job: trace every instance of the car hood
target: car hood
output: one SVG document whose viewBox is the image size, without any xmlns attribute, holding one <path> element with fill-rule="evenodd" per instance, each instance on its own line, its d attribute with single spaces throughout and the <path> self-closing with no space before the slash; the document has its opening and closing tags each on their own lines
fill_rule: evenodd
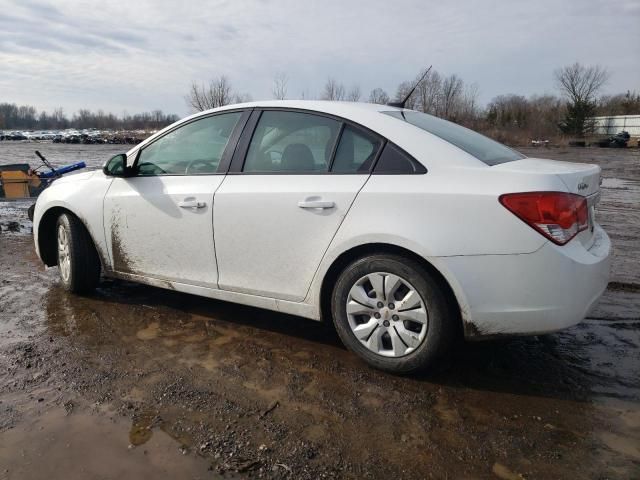
<svg viewBox="0 0 640 480">
<path fill-rule="evenodd" d="M 70 183 L 80 181 L 85 181 L 89 179 L 96 174 L 96 170 L 90 171 L 74 174 L 70 174 L 62 177 L 55 180 L 55 184 Z"/>
</svg>

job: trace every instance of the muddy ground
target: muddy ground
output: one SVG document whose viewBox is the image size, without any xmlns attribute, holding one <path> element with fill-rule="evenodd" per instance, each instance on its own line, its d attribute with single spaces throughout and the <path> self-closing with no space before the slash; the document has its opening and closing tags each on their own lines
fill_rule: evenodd
<svg viewBox="0 0 640 480">
<path fill-rule="evenodd" d="M 45 270 L 36 258 L 22 204 L 0 205 L 0 479 L 187 478 L 500 478 L 566 478 L 621 479 L 640 478 L 640 152 L 590 149 L 527 149 L 528 155 L 602 164 L 605 178 L 598 219 L 611 234 L 615 247 L 612 283 L 596 310 L 581 325 L 553 335 L 461 346 L 447 365 L 425 376 L 396 377 L 370 369 L 342 347 L 331 329 L 308 320 L 120 281 L 104 281 L 96 293 L 83 298 L 65 293 L 58 284 L 56 268 Z M 111 153 L 92 146 L 80 146 L 97 166 Z M 0 144 L 0 159 L 7 162 Z"/>
</svg>

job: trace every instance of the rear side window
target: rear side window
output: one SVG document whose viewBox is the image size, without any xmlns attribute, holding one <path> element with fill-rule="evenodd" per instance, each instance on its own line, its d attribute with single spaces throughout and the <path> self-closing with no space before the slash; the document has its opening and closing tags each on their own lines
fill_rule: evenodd
<svg viewBox="0 0 640 480">
<path fill-rule="evenodd" d="M 414 111 L 398 110 L 381 112 L 382 113 L 407 122 L 443 139 L 470 154 L 487 165 L 491 166 L 525 158 L 522 154 L 502 144 L 471 130 L 451 122 L 426 114 Z"/>
<path fill-rule="evenodd" d="M 342 133 L 331 170 L 332 172 L 343 173 L 369 173 L 382 142 L 380 138 L 367 134 L 346 124 Z"/>
<path fill-rule="evenodd" d="M 388 142 L 380 156 L 374 170 L 374 174 L 423 174 L 427 172 L 425 167 L 392 143 Z"/>
<path fill-rule="evenodd" d="M 328 172 L 332 153 L 341 124 L 333 119 L 322 116 L 304 113 L 280 111 L 264 111 L 260 118 L 250 143 L 243 170 L 245 172 L 261 172 L 313 173 Z"/>
</svg>

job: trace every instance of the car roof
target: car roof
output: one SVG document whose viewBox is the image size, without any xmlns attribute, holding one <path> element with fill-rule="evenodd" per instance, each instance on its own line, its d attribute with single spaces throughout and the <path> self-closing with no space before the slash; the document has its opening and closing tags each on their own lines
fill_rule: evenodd
<svg viewBox="0 0 640 480">
<path fill-rule="evenodd" d="M 247 108 L 281 108 L 305 110 L 333 115 L 356 121 L 368 115 L 374 115 L 379 112 L 394 110 L 400 111 L 400 109 L 386 105 L 375 104 L 362 102 L 342 101 L 308 100 L 262 100 L 229 105 L 197 113 L 191 117 L 194 117 L 227 110 Z"/>
</svg>

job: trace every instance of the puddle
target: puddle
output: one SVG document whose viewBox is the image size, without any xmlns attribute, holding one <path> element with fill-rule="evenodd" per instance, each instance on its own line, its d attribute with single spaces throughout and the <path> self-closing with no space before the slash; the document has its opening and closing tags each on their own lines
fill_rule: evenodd
<svg viewBox="0 0 640 480">
<path fill-rule="evenodd" d="M 35 202 L 31 201 L 3 201 L 0 197 L 0 235 L 30 235 L 32 231 L 32 222 L 28 219 L 27 212 L 28 208 Z"/>
<path fill-rule="evenodd" d="M 67 414 L 64 409 L 57 407 L 18 427 L 0 433 L 0 478 L 8 480 L 64 478 L 70 480 L 141 478 L 168 479 L 182 478 L 203 479 L 220 478 L 208 471 L 209 465 L 205 459 L 192 454 L 185 455 L 176 441 L 157 428 L 142 442 L 139 434 L 131 435 L 127 420 L 115 416 L 77 412 Z"/>
<path fill-rule="evenodd" d="M 615 178 L 606 178 L 606 177 L 602 179 L 601 188 L 612 189 L 628 190 L 635 187 L 637 184 L 637 182 Z"/>
<path fill-rule="evenodd" d="M 600 438 L 609 449 L 634 459 L 640 462 L 640 438 L 631 439 L 627 437 L 623 437 L 611 432 L 601 432 L 599 435 Z"/>
<path fill-rule="evenodd" d="M 147 413 L 136 414 L 133 419 L 129 434 L 130 445 L 137 446 L 147 443 L 151 438 L 153 434 L 154 428 L 159 428 L 163 422 L 161 417 L 156 413 Z"/>
</svg>

